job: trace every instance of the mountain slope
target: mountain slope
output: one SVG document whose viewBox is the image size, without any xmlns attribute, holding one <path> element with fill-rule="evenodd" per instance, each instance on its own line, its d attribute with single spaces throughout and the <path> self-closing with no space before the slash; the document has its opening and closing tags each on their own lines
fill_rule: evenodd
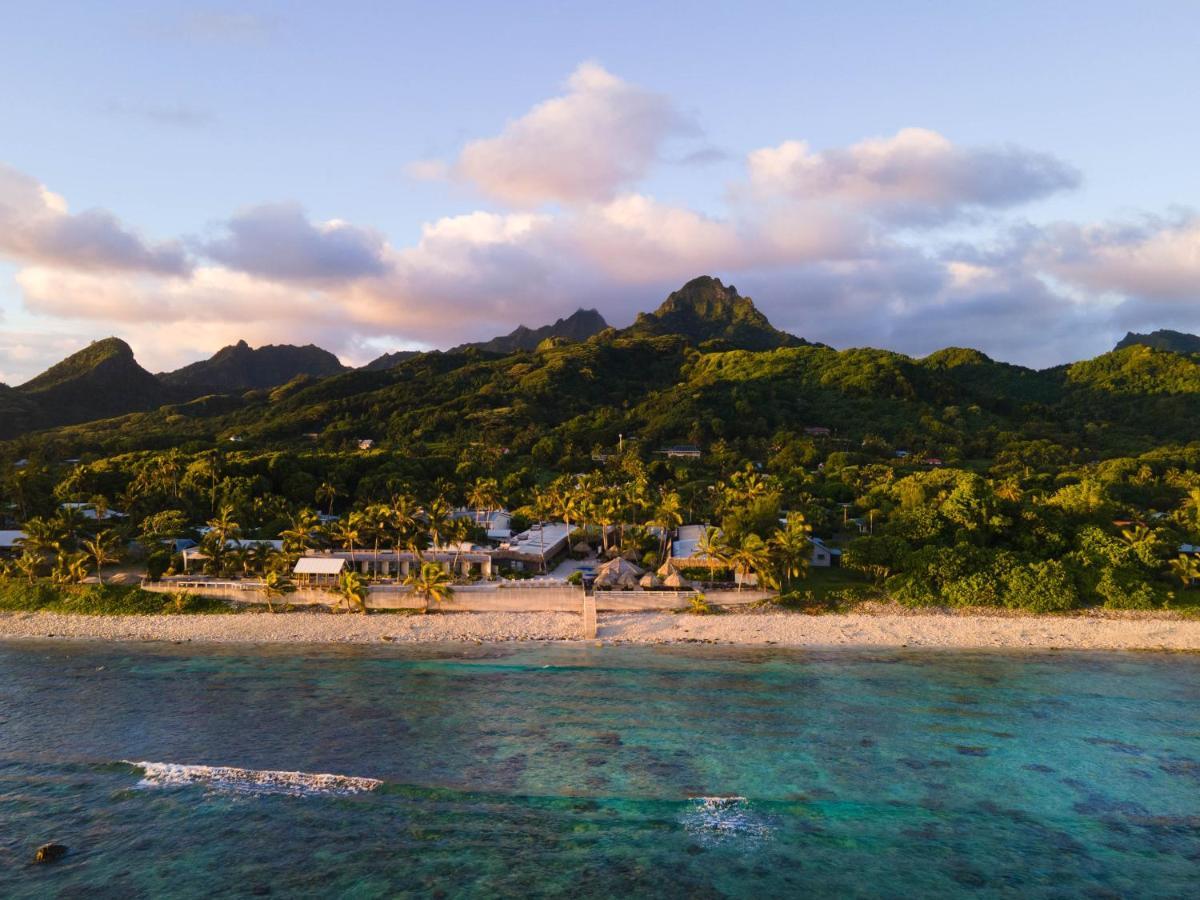
<svg viewBox="0 0 1200 900">
<path fill-rule="evenodd" d="M 219 350 L 213 357 L 158 376 L 163 383 L 175 388 L 185 389 L 194 396 L 207 393 L 232 392 L 275 387 L 284 384 L 301 375 L 319 378 L 341 373 L 346 369 L 334 355 L 316 346 L 268 345 L 253 350 L 244 340 Z"/>
<path fill-rule="evenodd" d="M 1160 350 L 1181 353 L 1193 353 L 1200 352 L 1200 336 L 1167 329 L 1161 329 L 1147 334 L 1128 332 L 1124 338 L 1118 342 L 1114 349 L 1119 351 L 1131 346 L 1140 345 Z"/>
<path fill-rule="evenodd" d="M 389 353 L 385 353 L 360 368 L 365 371 L 384 371 L 394 368 L 409 359 L 417 355 L 421 351 L 397 351 Z"/>
<path fill-rule="evenodd" d="M 123 341 L 114 337 L 95 342 L 65 359 L 28 382 L 0 397 L 0 403 L 27 408 L 24 420 L 9 421 L 6 415 L 0 422 L 0 435 L 12 436 L 30 428 L 43 428 L 105 418 L 156 407 L 173 399 L 173 393 L 135 361 L 131 348 Z"/>
<path fill-rule="evenodd" d="M 791 346 L 802 346 L 808 342 L 774 328 L 748 297 L 742 297 L 732 285 L 725 287 L 719 279 L 703 276 L 689 282 L 668 297 L 654 313 L 640 313 L 635 322 L 624 333 L 631 336 L 682 335 L 694 343 L 717 342 L 721 349 L 765 350 Z"/>
<path fill-rule="evenodd" d="M 521 325 L 507 335 L 499 336 L 485 342 L 469 343 L 452 348 L 449 352 L 456 353 L 472 348 L 487 352 L 508 354 L 520 351 L 532 351 L 546 338 L 564 338 L 571 341 L 583 341 L 607 328 L 608 324 L 598 310 L 581 308 L 566 318 L 560 318 L 552 324 L 533 329 Z"/>
</svg>

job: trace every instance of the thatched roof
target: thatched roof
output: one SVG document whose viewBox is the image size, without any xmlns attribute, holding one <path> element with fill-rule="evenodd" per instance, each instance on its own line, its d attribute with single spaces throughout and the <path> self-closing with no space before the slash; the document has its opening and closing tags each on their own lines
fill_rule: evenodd
<svg viewBox="0 0 1200 900">
<path fill-rule="evenodd" d="M 648 572 L 648 573 L 642 576 L 639 582 L 640 586 L 644 588 L 654 588 L 662 586 L 662 582 L 657 575 Z"/>
<path fill-rule="evenodd" d="M 637 579 L 643 574 L 643 570 L 630 562 L 618 557 L 599 566 L 595 583 L 599 587 L 623 587 L 632 588 L 637 586 Z"/>
<path fill-rule="evenodd" d="M 572 550 L 577 553 L 591 553 L 591 545 L 585 541 L 581 540 L 572 547 Z"/>
<path fill-rule="evenodd" d="M 663 585 L 672 588 L 686 588 L 691 586 L 678 572 L 671 572 L 663 581 Z"/>
</svg>

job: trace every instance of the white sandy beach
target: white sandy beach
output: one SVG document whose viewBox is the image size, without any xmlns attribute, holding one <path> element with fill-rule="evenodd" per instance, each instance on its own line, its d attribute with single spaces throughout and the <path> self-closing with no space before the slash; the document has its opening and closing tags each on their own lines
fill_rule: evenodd
<svg viewBox="0 0 1200 900">
<path fill-rule="evenodd" d="M 1095 615 L 1052 617 L 879 612 L 815 616 L 773 612 L 701 616 L 649 612 L 600 615 L 598 641 L 648 644 L 682 642 L 801 647 L 894 647 L 1200 651 L 1200 620 L 1141 616 L 1106 617 Z M 0 639 L 50 638 L 219 643 L 312 643 L 580 641 L 581 617 L 571 613 L 456 613 L 407 616 L 380 614 L 368 616 L 307 612 L 161 616 L 83 616 L 42 613 L 0 613 Z"/>
</svg>

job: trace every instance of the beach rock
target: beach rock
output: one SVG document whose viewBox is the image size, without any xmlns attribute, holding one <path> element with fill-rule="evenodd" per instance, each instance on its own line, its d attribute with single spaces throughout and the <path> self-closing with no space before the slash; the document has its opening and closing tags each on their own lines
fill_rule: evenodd
<svg viewBox="0 0 1200 900">
<path fill-rule="evenodd" d="M 54 842 L 50 842 L 39 847 L 36 851 L 34 861 L 40 864 L 47 864 L 55 862 L 63 858 L 68 853 L 68 848 L 64 845 Z"/>
</svg>

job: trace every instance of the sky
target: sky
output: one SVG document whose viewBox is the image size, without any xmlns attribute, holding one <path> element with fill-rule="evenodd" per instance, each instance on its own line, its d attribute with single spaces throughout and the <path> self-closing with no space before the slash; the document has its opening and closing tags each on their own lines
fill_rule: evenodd
<svg viewBox="0 0 1200 900">
<path fill-rule="evenodd" d="M 839 347 L 878 346 L 920 356 L 946 346 L 973 346 L 996 358 L 1041 368 L 1105 352 L 1128 330 L 1200 330 L 1200 52 L 1200 3 L 1037 2 L 641 3 L 209 3 L 4 1 L 0 45 L 0 382 L 18 384 L 97 337 L 120 336 L 151 371 L 174 369 L 231 343 L 317 343 L 356 365 L 392 349 L 448 347 L 595 307 L 619 327 L 697 274 L 715 275 L 750 296 L 779 328 Z"/>
</svg>

